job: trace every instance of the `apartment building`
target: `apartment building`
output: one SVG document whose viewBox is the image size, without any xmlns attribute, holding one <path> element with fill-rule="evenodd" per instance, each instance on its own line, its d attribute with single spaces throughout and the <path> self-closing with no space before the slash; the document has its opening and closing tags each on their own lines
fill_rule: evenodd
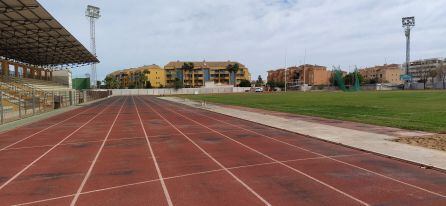
<svg viewBox="0 0 446 206">
<path fill-rule="evenodd" d="M 184 87 L 188 88 L 201 87 L 205 86 L 206 82 L 212 82 L 218 85 L 238 85 L 243 80 L 251 81 L 251 76 L 248 69 L 242 64 L 237 62 L 229 61 L 214 61 L 208 62 L 206 61 L 198 62 L 175 61 L 167 64 L 164 68 L 166 75 L 166 86 L 173 86 L 176 78 L 183 82 Z M 227 69 L 227 65 L 234 65 L 239 64 L 239 69 L 237 73 L 233 74 Z M 193 69 L 184 69 L 183 66 L 186 63 L 193 63 Z"/>
<path fill-rule="evenodd" d="M 360 68 L 359 73 L 363 76 L 364 80 L 365 80 L 371 83 L 388 83 L 398 85 L 404 83 L 401 79 L 401 75 L 403 74 L 403 71 L 400 64 L 386 64 L 384 65 L 377 66 L 361 69 Z"/>
<path fill-rule="evenodd" d="M 287 68 L 286 74 L 287 82 L 288 86 L 300 85 L 305 84 L 312 86 L 313 85 L 329 85 L 330 83 L 331 71 L 328 71 L 326 67 L 317 65 L 304 64 L 306 65 L 301 65 L 297 67 L 295 66 Z M 283 83 L 285 80 L 285 69 L 278 69 L 276 70 L 272 70 L 268 71 L 268 76 L 267 78 L 268 82 L 279 82 Z"/>
<path fill-rule="evenodd" d="M 417 82 L 421 80 L 426 80 L 426 83 L 432 83 L 432 79 L 431 76 L 432 72 L 437 70 L 439 67 L 441 63 L 445 64 L 445 60 L 440 58 L 430 58 L 432 59 L 428 59 L 418 60 L 410 62 L 409 69 L 409 73 L 412 77 L 413 82 Z M 405 63 L 402 68 L 405 69 Z"/>
<path fill-rule="evenodd" d="M 150 82 L 151 87 L 158 88 L 166 86 L 166 75 L 164 69 L 163 69 L 157 65 L 147 65 L 149 66 L 144 66 L 136 68 L 133 68 L 116 71 L 110 74 L 116 78 L 120 83 L 122 88 L 126 88 L 138 86 L 142 82 L 138 82 L 140 74 L 146 75 L 148 82 Z M 147 87 L 147 82 L 143 82 L 141 87 Z"/>
</svg>

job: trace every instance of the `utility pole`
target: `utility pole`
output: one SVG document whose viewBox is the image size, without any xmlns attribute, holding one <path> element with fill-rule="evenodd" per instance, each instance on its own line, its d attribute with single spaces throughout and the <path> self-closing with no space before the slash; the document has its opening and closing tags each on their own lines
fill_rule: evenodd
<svg viewBox="0 0 446 206">
<path fill-rule="evenodd" d="M 402 23 L 404 30 L 405 28 L 406 44 L 406 63 L 405 67 L 406 71 L 405 76 L 406 83 L 409 83 L 411 80 L 409 78 L 410 57 L 410 44 L 411 30 L 415 25 L 415 17 L 405 17 L 403 18 L 402 19 Z"/>
<path fill-rule="evenodd" d="M 305 86 L 306 82 L 306 70 L 305 72 L 306 66 L 306 61 L 307 53 L 307 49 L 305 48 L 304 58 L 303 73 L 303 81 L 304 81 L 303 83 Z"/>
<path fill-rule="evenodd" d="M 96 50 L 95 31 L 95 21 L 101 17 L 100 12 L 100 8 L 94 6 L 88 5 L 85 13 L 86 17 L 88 17 L 90 22 L 90 26 L 91 52 L 95 57 L 96 55 Z M 97 78 L 96 63 L 91 64 L 91 75 L 90 80 L 93 81 L 89 84 L 92 84 L 94 89 L 97 85 Z"/>
<path fill-rule="evenodd" d="M 284 75 L 285 79 L 284 91 L 287 92 L 287 51 L 285 54 L 285 66 L 284 71 L 285 69 L 284 73 L 285 71 Z"/>
</svg>

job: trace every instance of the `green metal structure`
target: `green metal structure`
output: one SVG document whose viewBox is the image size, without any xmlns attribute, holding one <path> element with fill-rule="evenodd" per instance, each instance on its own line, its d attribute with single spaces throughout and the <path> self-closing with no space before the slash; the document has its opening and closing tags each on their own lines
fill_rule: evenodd
<svg viewBox="0 0 446 206">
<path fill-rule="evenodd" d="M 361 90 L 359 75 L 357 74 L 359 74 L 357 68 L 354 72 L 354 76 L 355 78 L 354 83 L 351 88 L 348 88 L 346 87 L 342 71 L 339 69 L 335 69 L 334 72 L 334 79 L 335 83 L 334 84 L 338 86 L 342 91 L 347 92 L 356 92 Z"/>
<path fill-rule="evenodd" d="M 90 78 L 74 78 L 72 81 L 72 88 L 78 90 L 83 90 L 90 89 Z"/>
</svg>

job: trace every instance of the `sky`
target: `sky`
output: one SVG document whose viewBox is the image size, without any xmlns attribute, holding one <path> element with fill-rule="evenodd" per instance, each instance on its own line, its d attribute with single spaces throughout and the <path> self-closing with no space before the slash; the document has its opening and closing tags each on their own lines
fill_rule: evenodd
<svg viewBox="0 0 446 206">
<path fill-rule="evenodd" d="M 265 79 L 268 70 L 305 63 L 322 65 L 332 69 L 332 65 L 340 66 L 344 70 L 352 70 L 356 67 L 362 67 L 394 63 L 402 64 L 405 60 L 405 37 L 400 18 L 407 16 L 416 16 L 416 26 L 412 32 L 412 59 L 420 59 L 446 56 L 446 0 L 440 0 L 124 0 L 38 0 L 42 5 L 79 40 L 88 48 L 90 43 L 89 34 L 89 23 L 84 14 L 85 9 L 88 4 L 100 7 L 102 16 L 96 24 L 97 54 L 101 63 L 97 65 L 99 80 L 115 70 L 154 64 L 163 66 L 172 61 L 238 61 L 250 69 L 253 79 L 260 75 Z M 73 76 L 80 77 L 91 71 L 89 67 L 73 68 Z"/>
</svg>

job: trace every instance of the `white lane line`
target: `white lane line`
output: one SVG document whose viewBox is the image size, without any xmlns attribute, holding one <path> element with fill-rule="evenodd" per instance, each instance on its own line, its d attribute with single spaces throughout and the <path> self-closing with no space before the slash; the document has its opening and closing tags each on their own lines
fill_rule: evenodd
<svg viewBox="0 0 446 206">
<path fill-rule="evenodd" d="M 1 149 L 0 148 L 0 152 L 9 148 L 32 137 L 45 131 L 51 128 L 59 125 L 80 115 L 97 106 L 98 105 L 94 106 L 93 106 L 77 114 L 55 124 L 49 126 L 41 130 L 26 137 L 7 146 Z M 40 120 L 43 121 L 45 120 Z M 14 128 L 17 129 L 19 128 Z"/>
<path fill-rule="evenodd" d="M 65 143 L 64 143 L 59 146 L 68 145 L 76 145 L 93 143 L 102 142 L 102 140 L 94 140 L 90 141 L 84 141 Z M 37 146 L 23 147 L 11 148 L 7 149 L 7 151 L 12 150 L 16 150 L 29 149 L 47 147 L 51 147 L 55 145 L 53 144 L 49 145 L 43 145 Z M 141 139 L 145 139 L 145 137 L 132 137 L 128 138 L 117 138 L 108 140 L 109 142 L 126 140 Z"/>
<path fill-rule="evenodd" d="M 244 130 L 264 137 L 283 144 L 299 149 L 305 151 L 309 152 L 313 154 L 318 155 L 337 162 L 346 165 L 374 174 L 383 178 L 391 180 L 410 187 L 421 190 L 428 193 L 445 198 L 446 198 L 446 195 L 423 188 L 403 181 L 394 178 L 365 168 L 363 167 L 339 160 L 323 154 L 309 150 L 293 144 L 277 139 L 261 133 L 257 132 L 253 130 L 247 129 L 231 123 L 224 121 L 211 117 L 201 114 L 197 112 L 193 112 L 191 113 L 197 114 L 201 116 L 206 117 L 225 124 Z"/>
<path fill-rule="evenodd" d="M 154 180 L 149 180 L 137 182 L 126 184 L 98 189 L 82 192 L 81 195 L 93 193 L 110 190 L 123 188 L 137 185 L 149 183 L 158 181 L 161 179 L 152 179 Z M 186 174 L 167 177 L 164 177 L 164 180 L 181 178 L 183 177 L 187 177 L 196 175 L 207 174 L 217 172 L 226 171 L 223 169 L 214 169 L 216 170 L 211 170 Z M 24 203 L 16 204 L 17 206 L 22 205 L 26 205 L 44 202 L 60 199 L 74 196 L 76 194 L 70 194 L 72 195 L 67 195 L 51 198 L 45 199 L 29 202 Z M 227 169 L 231 170 L 235 170 L 245 168 L 260 166 L 278 164 L 275 162 L 269 162 L 265 163 L 261 163 L 245 165 L 241 166 L 230 167 Z M 283 162 L 292 162 L 312 160 L 319 159 L 326 159 L 323 157 L 317 157 L 313 158 L 309 158 L 293 159 L 282 161 Z M 366 155 L 369 155 L 367 154 L 355 154 L 353 155 L 335 155 L 331 157 L 359 156 Z"/>
<path fill-rule="evenodd" d="M 73 199 L 72 200 L 70 205 L 72 206 L 76 205 L 76 203 L 86 183 L 89 178 L 94 167 L 104 147 L 119 116 L 128 98 L 126 97 L 122 104 L 109 129 L 101 145 L 86 174 Z"/>
<path fill-rule="evenodd" d="M 82 125 L 77 129 L 68 135 L 57 144 L 55 145 L 40 156 L 32 162 L 27 165 L 27 166 L 17 173 L 7 181 L 0 186 L 0 191 L 24 172 L 37 162 L 44 157 L 62 143 L 69 138 L 74 135 L 74 134 L 85 126 L 92 121 L 106 110 L 111 104 L 108 105 L 108 106 L 101 110 L 101 112 L 92 117 L 92 118 Z"/>
<path fill-rule="evenodd" d="M 12 150 L 31 149 L 35 148 L 50 147 L 54 146 L 54 144 L 49 144 L 47 145 L 32 146 L 26 147 L 14 147 L 6 149 L 5 150 L 5 151 Z M 60 144 L 63 145 L 72 145 L 89 143 L 102 142 L 102 140 L 95 140 L 93 141 L 83 141 L 66 143 Z M 173 134 L 171 135 L 150 135 L 148 136 L 149 138 L 166 137 L 183 136 L 180 134 Z M 118 138 L 107 140 L 110 141 L 128 140 L 133 139 L 145 139 L 145 137 L 133 137 L 129 138 Z M 192 132 L 190 133 L 185 133 L 189 135 L 202 134 L 211 134 L 214 132 Z M 227 131 L 224 132 L 230 132 L 241 131 L 239 130 L 231 130 Z"/>
<path fill-rule="evenodd" d="M 266 200 L 262 197 L 244 182 L 240 179 L 227 168 L 218 161 L 207 152 L 201 147 L 197 144 L 188 136 L 180 130 L 173 124 L 163 116 L 155 110 L 153 108 L 149 103 L 148 105 L 145 101 L 141 101 L 146 105 L 154 112 L 159 116 L 173 128 L 180 133 L 194 145 L 200 150 L 207 156 L 223 169 L 237 181 L 266 205 L 271 206 L 271 204 Z"/>
<path fill-rule="evenodd" d="M 145 128 L 141 117 L 139 112 L 138 107 L 135 102 L 133 96 L 132 97 L 133 105 L 135 106 L 138 118 L 145 137 L 146 137 L 147 144 L 149 148 L 152 159 L 156 168 L 159 179 L 167 202 L 169 206 L 173 206 L 173 204 L 165 183 L 160 169 L 155 155 L 154 154 L 150 141 Z"/>
<path fill-rule="evenodd" d="M 363 205 L 369 205 L 369 204 L 335 187 L 316 178 L 304 172 L 294 168 L 261 152 L 246 145 L 238 141 L 233 139 L 230 137 L 200 123 L 173 110 L 169 109 L 166 107 L 165 109 L 180 116 L 205 128 L 228 139 L 244 147 L 277 163 L 308 178 L 325 186 L 349 198 Z"/>
<path fill-rule="evenodd" d="M 377 172 L 367 169 L 363 167 L 339 160 L 326 155 L 309 150 L 293 144 L 283 141 L 255 131 L 255 130 L 244 128 L 234 124 L 205 115 L 198 112 L 193 111 L 192 109 L 196 109 L 194 108 L 187 110 L 192 113 L 226 124 L 237 128 L 246 131 L 256 134 L 281 143 L 295 148 L 315 154 L 324 157 L 342 164 L 346 165 L 365 171 L 379 176 L 383 178 L 391 180 L 407 186 L 421 190 L 431 194 L 446 198 L 446 195 L 442 194 L 411 184 Z M 221 114 L 206 110 L 202 110 L 213 114 L 221 115 Z M 175 105 L 175 107 L 179 107 L 178 106 L 169 102 L 168 104 L 173 105 Z M 242 121 L 246 121 L 248 120 L 244 120 Z M 231 117 L 234 118 L 236 117 Z"/>
</svg>

